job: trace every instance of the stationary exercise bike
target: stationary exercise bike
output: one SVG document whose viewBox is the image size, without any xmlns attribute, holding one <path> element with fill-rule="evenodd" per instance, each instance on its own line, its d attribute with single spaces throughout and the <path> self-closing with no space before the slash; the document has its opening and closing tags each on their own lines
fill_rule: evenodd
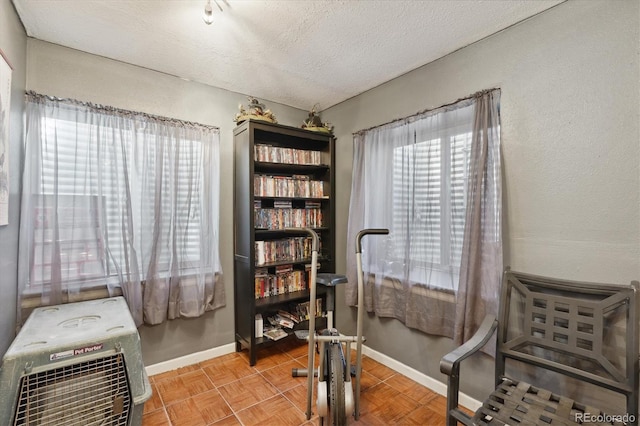
<svg viewBox="0 0 640 426">
<path fill-rule="evenodd" d="M 362 346 L 364 339 L 362 335 L 364 305 L 364 282 L 361 254 L 361 239 L 368 234 L 386 235 L 390 232 L 386 229 L 366 229 L 359 232 L 356 237 L 356 256 L 358 279 L 356 336 L 341 335 L 332 325 L 332 317 L 328 322 L 328 328 L 318 335 L 315 332 L 315 316 L 310 314 L 308 336 L 308 366 L 306 370 L 293 369 L 293 376 L 307 376 L 307 406 L 306 411 L 307 421 L 312 417 L 313 377 L 318 376 L 316 405 L 321 425 L 325 420 L 331 425 L 347 425 L 347 415 L 353 415 L 358 421 L 359 413 Z M 332 286 L 346 282 L 346 277 L 333 274 L 317 274 L 318 237 L 314 230 L 306 228 L 296 228 L 297 233 L 303 231 L 312 236 L 312 258 L 310 280 L 310 306 L 316 306 L 316 297 L 317 283 Z M 351 342 L 356 342 L 356 353 L 355 368 L 350 367 Z M 314 367 L 316 342 L 319 347 L 319 366 L 316 373 Z M 354 370 L 355 382 L 355 394 L 351 383 L 352 370 Z M 342 350 L 345 342 L 346 351 Z"/>
</svg>

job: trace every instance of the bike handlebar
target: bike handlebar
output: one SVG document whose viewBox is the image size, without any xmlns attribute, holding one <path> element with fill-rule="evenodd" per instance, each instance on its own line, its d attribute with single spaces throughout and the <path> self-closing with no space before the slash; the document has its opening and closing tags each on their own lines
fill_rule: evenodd
<svg viewBox="0 0 640 426">
<path fill-rule="evenodd" d="M 389 230 L 387 229 L 374 228 L 372 229 L 364 229 L 359 232 L 358 233 L 356 237 L 356 253 L 361 253 L 362 249 L 361 243 L 361 239 L 366 235 L 372 234 L 379 235 L 385 235 L 389 234 Z"/>
<path fill-rule="evenodd" d="M 389 230 L 382 228 L 371 228 L 359 231 L 356 237 L 356 253 L 361 253 L 362 249 L 361 240 L 366 235 L 385 235 L 389 234 Z M 282 231 L 286 233 L 294 233 L 298 234 L 303 233 L 307 233 L 312 239 L 312 251 L 318 251 L 318 235 L 313 229 L 301 227 L 302 228 L 284 228 Z"/>
</svg>

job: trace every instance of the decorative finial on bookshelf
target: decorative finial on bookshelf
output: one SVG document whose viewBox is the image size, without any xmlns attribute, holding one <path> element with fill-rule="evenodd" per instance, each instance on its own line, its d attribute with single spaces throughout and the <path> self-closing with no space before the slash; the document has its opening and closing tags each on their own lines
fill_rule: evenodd
<svg viewBox="0 0 640 426">
<path fill-rule="evenodd" d="M 276 117 L 270 109 L 267 109 L 263 103 L 253 96 L 249 96 L 246 110 L 242 104 L 239 105 L 239 111 L 236 115 L 233 121 L 239 124 L 248 119 L 264 121 L 273 123 L 277 123 Z"/>
<path fill-rule="evenodd" d="M 330 123 L 326 122 L 322 122 L 318 111 L 319 109 L 319 104 L 315 104 L 309 112 L 307 120 L 304 121 L 301 127 L 304 129 L 321 132 L 328 133 L 332 133 L 333 127 Z"/>
</svg>

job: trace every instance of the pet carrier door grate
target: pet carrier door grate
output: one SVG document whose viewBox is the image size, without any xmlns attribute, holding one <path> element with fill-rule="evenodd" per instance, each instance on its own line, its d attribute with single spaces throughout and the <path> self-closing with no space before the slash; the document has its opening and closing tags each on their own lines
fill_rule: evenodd
<svg viewBox="0 0 640 426">
<path fill-rule="evenodd" d="M 101 425 L 106 424 L 117 426 L 128 424 L 131 404 L 131 399 L 122 353 L 102 358 L 32 374 L 22 378 L 14 426 L 36 424 L 44 426 L 57 426 L 61 424 L 76 426 Z"/>
</svg>

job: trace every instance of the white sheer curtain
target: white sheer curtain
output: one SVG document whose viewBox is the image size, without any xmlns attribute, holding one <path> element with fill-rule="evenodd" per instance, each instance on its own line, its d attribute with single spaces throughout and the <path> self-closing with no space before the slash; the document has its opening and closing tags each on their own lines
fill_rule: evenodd
<svg viewBox="0 0 640 426">
<path fill-rule="evenodd" d="M 219 132 L 217 128 L 70 100 L 49 97 L 29 92 L 27 96 L 25 153 L 20 234 L 19 275 L 21 307 L 26 299 L 39 299 L 38 305 L 51 305 L 89 298 L 106 287 L 111 295 L 121 292 L 126 299 L 137 324 L 155 324 L 178 317 L 195 317 L 226 304 L 219 255 Z"/>
<path fill-rule="evenodd" d="M 481 208 L 496 210 L 489 217 L 498 220 L 498 229 L 491 228 L 491 239 L 499 242 L 490 254 L 492 260 L 488 261 L 475 249 L 472 255 L 479 259 L 488 279 L 476 284 L 490 288 L 481 294 L 488 298 L 479 310 L 488 311 L 487 305 L 497 304 L 497 293 L 502 271 L 501 231 L 499 224 L 501 203 L 500 192 L 500 156 L 499 121 L 489 122 L 489 140 L 477 128 L 476 110 L 482 97 L 494 93 L 489 103 L 497 118 L 499 91 L 482 93 L 450 105 L 357 133 L 354 137 L 353 176 L 348 229 L 347 302 L 352 305 L 356 304 L 354 236 L 363 228 L 388 228 L 391 232 L 387 238 L 368 237 L 363 243 L 363 266 L 366 273 L 365 302 L 367 310 L 380 316 L 397 318 L 408 326 L 433 334 L 454 337 L 463 313 L 456 309 L 459 288 L 463 284 L 464 294 L 477 294 L 467 272 L 461 282 L 461 271 L 471 271 L 460 261 L 469 262 L 469 235 L 488 236 L 476 227 L 485 227 L 485 221 L 467 221 L 469 200 L 481 197 Z M 486 161 L 491 160 L 491 167 L 479 169 L 475 162 Z M 481 172 L 479 187 L 473 174 Z M 471 223 L 477 228 L 471 230 L 465 226 Z M 481 156 L 476 147 L 482 143 Z M 470 301 L 465 309 L 472 309 Z"/>
</svg>

